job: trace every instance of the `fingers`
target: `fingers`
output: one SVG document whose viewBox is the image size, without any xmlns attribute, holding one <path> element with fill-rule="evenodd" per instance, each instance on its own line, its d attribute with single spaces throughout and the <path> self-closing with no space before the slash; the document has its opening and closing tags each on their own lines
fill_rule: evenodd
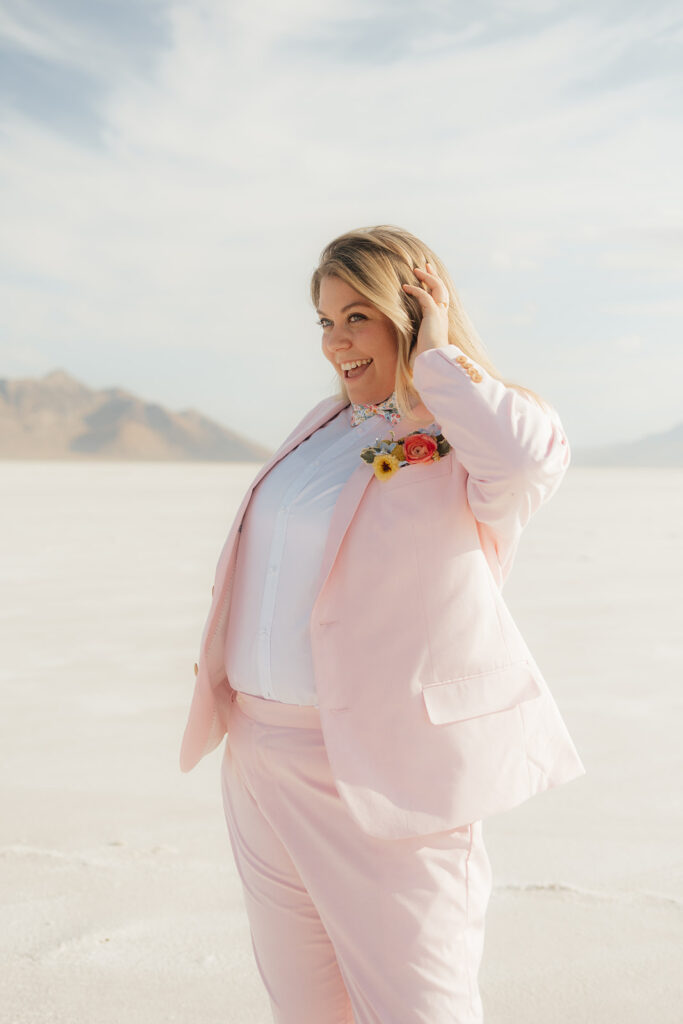
<svg viewBox="0 0 683 1024">
<path fill-rule="evenodd" d="M 424 309 L 429 308 L 429 300 L 436 305 L 448 305 L 448 290 L 436 273 L 430 263 L 426 262 L 427 271 L 417 267 L 412 268 L 414 273 L 426 288 L 415 285 L 402 284 L 403 289 L 417 298 Z"/>
<path fill-rule="evenodd" d="M 426 262 L 426 271 L 418 267 L 413 268 L 413 272 L 432 289 L 436 286 L 441 288 L 445 288 L 441 280 L 429 262 Z"/>
<path fill-rule="evenodd" d="M 428 292 L 418 286 L 415 286 L 403 283 L 401 287 L 406 292 L 414 296 L 420 300 L 422 305 L 426 305 L 426 299 L 431 298 Z"/>
<path fill-rule="evenodd" d="M 423 270 L 419 267 L 413 268 L 415 273 L 419 275 L 430 279 L 436 282 L 441 282 L 438 276 L 435 272 L 429 261 L 426 261 L 426 268 L 427 269 Z"/>
</svg>

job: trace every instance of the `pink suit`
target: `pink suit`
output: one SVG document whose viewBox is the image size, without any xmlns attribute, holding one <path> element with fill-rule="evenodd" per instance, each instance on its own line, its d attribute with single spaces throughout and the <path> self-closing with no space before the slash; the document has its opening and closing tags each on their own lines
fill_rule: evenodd
<svg viewBox="0 0 683 1024">
<path fill-rule="evenodd" d="M 353 819 L 363 831 L 388 840 L 452 829 L 518 805 L 535 794 L 583 775 L 585 770 L 550 691 L 499 592 L 513 560 L 521 532 L 537 508 L 555 492 L 570 462 L 569 446 L 559 419 L 464 358 L 456 345 L 421 353 L 414 363 L 414 383 L 453 448 L 441 461 L 404 467 L 388 480 L 377 480 L 371 466 L 361 460 L 336 502 L 310 627 L 321 727 L 336 786 Z M 345 402 L 330 397 L 316 405 L 254 479 L 241 504 L 218 561 L 212 602 L 201 640 L 195 690 L 181 750 L 181 768 L 186 772 L 219 743 L 228 727 L 232 692 L 224 670 L 224 648 L 239 530 L 253 489 L 269 468 L 342 408 Z M 397 439 L 415 427 L 405 418 L 392 428 Z"/>
<path fill-rule="evenodd" d="M 415 360 L 414 384 L 453 449 L 437 462 L 406 466 L 384 481 L 361 458 L 334 505 L 309 632 L 319 708 L 284 703 L 232 691 L 223 665 L 239 532 L 253 489 L 273 465 L 344 407 L 340 400 L 326 398 L 307 415 L 255 479 L 242 502 L 219 559 L 210 611 L 202 634 L 195 691 L 181 750 L 181 768 L 187 772 L 228 733 L 222 766 L 223 800 L 234 857 L 242 883 L 256 961 L 279 1024 L 481 1024 L 483 1009 L 477 983 L 492 878 L 480 820 L 585 773 L 551 693 L 502 599 L 500 588 L 511 567 L 521 532 L 535 510 L 556 491 L 569 463 L 569 448 L 559 419 L 466 360 L 456 346 L 424 352 Z M 416 427 L 404 418 L 392 427 L 397 439 Z"/>
</svg>

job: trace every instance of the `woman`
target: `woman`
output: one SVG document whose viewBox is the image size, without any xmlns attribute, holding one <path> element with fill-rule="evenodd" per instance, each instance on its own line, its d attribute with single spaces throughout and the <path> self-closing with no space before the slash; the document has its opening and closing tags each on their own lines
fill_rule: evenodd
<svg viewBox="0 0 683 1024">
<path fill-rule="evenodd" d="M 492 874 L 482 838 L 482 819 L 585 772 L 551 694 L 500 595 L 523 528 L 536 509 L 556 491 L 569 463 L 569 447 L 558 415 L 529 390 L 502 381 L 485 355 L 441 262 L 420 240 L 399 228 L 384 226 L 351 231 L 328 244 L 312 277 L 311 293 L 321 321 L 323 353 L 338 373 L 339 396 L 323 400 L 307 415 L 257 476 L 243 500 L 218 562 L 212 604 L 201 641 L 195 693 L 181 751 L 181 768 L 189 770 L 228 733 L 222 764 L 224 812 L 250 924 L 254 954 L 278 1024 L 468 1024 L 484 1019 L 477 981 Z"/>
</svg>

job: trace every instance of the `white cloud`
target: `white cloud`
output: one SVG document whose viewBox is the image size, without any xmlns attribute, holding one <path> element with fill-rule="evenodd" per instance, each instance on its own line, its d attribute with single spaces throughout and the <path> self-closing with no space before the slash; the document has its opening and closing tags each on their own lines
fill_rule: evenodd
<svg viewBox="0 0 683 1024">
<path fill-rule="evenodd" d="M 599 307 L 600 311 L 610 316 L 619 316 L 649 318 L 664 318 L 677 321 L 683 318 L 683 299 L 668 298 L 661 300 L 657 299 L 634 302 L 628 300 L 622 303 L 608 303 Z"/>
<path fill-rule="evenodd" d="M 22 54 L 91 75 L 95 79 L 110 81 L 114 77 L 120 81 L 136 66 L 138 51 L 135 38 L 135 31 L 144 15 L 145 4 L 129 0 L 120 3 L 123 23 L 130 26 L 127 32 L 112 33 L 110 26 L 98 27 L 97 21 L 73 18 L 60 11 L 59 0 L 50 0 L 46 3 L 39 0 L 8 0 L 0 11 L 0 38 L 6 47 Z"/>
<path fill-rule="evenodd" d="M 669 74 L 610 86 L 590 85 L 619 54 L 665 26 L 657 9 L 614 24 L 587 13 L 563 18 L 524 35 L 487 37 L 476 23 L 463 28 L 420 23 L 410 12 L 390 58 L 374 60 L 372 35 L 361 52 L 336 48 L 329 33 L 362 18 L 372 29 L 387 7 L 365 5 L 261 2 L 245 5 L 193 0 L 168 7 L 169 44 L 143 75 L 117 63 L 111 47 L 81 27 L 44 13 L 29 24 L 6 28 L 16 45 L 83 68 L 107 80 L 99 137 L 90 147 L 15 113 L 5 115 L 0 172 L 5 199 L 3 261 L 13 273 L 2 294 L 6 333 L 13 343 L 49 348 L 46 370 L 70 352 L 92 376 L 98 365 L 92 349 L 128 370 L 134 351 L 138 378 L 146 365 L 150 394 L 165 354 L 186 355 L 197 374 L 166 384 L 161 400 L 234 413 L 235 422 L 246 420 L 253 405 L 252 385 L 238 380 L 240 372 L 272 400 L 265 440 L 274 444 L 291 414 L 278 399 L 288 387 L 302 412 L 318 398 L 330 380 L 325 364 L 315 362 L 318 340 L 307 298 L 307 280 L 321 246 L 339 231 L 365 223 L 399 222 L 422 236 L 441 253 L 476 304 L 507 324 L 554 336 L 553 301 L 566 319 L 565 295 L 595 287 L 595 274 L 605 274 L 599 314 L 621 306 L 608 298 L 615 274 L 638 275 L 644 267 L 667 286 L 673 253 L 670 237 L 661 234 L 679 203 L 682 136 L 673 112 L 677 83 Z M 638 250 L 621 243 L 645 225 L 650 233 Z M 665 295 L 655 302 L 680 317 L 677 301 Z M 581 397 L 564 390 L 561 399 L 581 403 Z M 211 380 L 202 368 L 211 353 Z M 511 283 L 524 273 L 524 291 Z M 637 296 L 641 308 L 656 300 Z"/>
<path fill-rule="evenodd" d="M 638 334 L 626 334 L 618 337 L 614 340 L 613 344 L 616 349 L 623 352 L 637 352 L 643 348 L 643 338 Z"/>
</svg>

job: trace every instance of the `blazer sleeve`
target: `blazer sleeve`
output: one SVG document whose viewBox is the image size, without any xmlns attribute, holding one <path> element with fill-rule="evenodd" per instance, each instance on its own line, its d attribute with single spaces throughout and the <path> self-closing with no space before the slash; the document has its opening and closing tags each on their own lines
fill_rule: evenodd
<svg viewBox="0 0 683 1024">
<path fill-rule="evenodd" d="M 502 564 L 517 544 L 521 531 L 538 508 L 557 490 L 570 462 L 569 444 L 558 414 L 552 407 L 542 408 L 532 399 L 499 381 L 454 345 L 424 351 L 416 357 L 413 368 L 413 381 L 425 405 L 434 417 L 468 474 L 467 497 L 475 518 L 490 529 Z"/>
</svg>

